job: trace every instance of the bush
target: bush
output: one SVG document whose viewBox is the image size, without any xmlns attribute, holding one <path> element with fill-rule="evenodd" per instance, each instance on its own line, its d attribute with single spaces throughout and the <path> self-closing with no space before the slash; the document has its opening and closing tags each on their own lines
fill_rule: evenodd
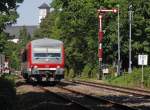
<svg viewBox="0 0 150 110">
<path fill-rule="evenodd" d="M 73 78 L 75 77 L 75 73 L 73 69 L 70 69 L 69 72 L 68 77 L 72 79 Z"/>
<path fill-rule="evenodd" d="M 90 64 L 89 66 L 88 64 L 84 66 L 84 68 L 82 72 L 82 77 L 85 78 L 91 78 L 92 72 L 91 74 L 91 69 Z"/>
<path fill-rule="evenodd" d="M 95 68 L 92 69 L 92 78 L 96 78 L 97 80 L 99 72 L 98 69 L 99 71 L 99 69 L 95 67 Z"/>
</svg>

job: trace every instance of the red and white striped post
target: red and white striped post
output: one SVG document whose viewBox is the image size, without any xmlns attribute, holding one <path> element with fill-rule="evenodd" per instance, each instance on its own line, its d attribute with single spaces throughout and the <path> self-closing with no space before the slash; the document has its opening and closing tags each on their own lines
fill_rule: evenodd
<svg viewBox="0 0 150 110">
<path fill-rule="evenodd" d="M 103 35 L 102 24 L 103 14 L 108 12 L 117 13 L 117 9 L 113 8 L 115 9 L 98 9 L 99 17 L 99 26 L 98 39 L 99 46 L 98 47 L 98 52 L 99 64 L 99 68 L 101 74 L 102 71 L 102 64 L 103 54 L 103 50 L 102 45 Z M 99 74 L 99 78 L 100 80 L 100 76 Z"/>
<path fill-rule="evenodd" d="M 102 15 L 99 15 L 99 30 L 98 37 L 99 45 L 98 49 L 99 47 L 98 52 L 99 62 L 103 61 L 102 60 L 102 55 L 103 51 L 102 46 L 103 32 L 102 27 Z"/>
</svg>

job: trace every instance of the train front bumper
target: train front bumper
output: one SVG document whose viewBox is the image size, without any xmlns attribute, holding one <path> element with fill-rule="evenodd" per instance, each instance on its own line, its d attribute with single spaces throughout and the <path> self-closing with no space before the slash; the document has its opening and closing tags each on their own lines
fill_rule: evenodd
<svg viewBox="0 0 150 110">
<path fill-rule="evenodd" d="M 45 69 L 39 68 L 35 68 L 31 70 L 30 80 L 31 79 L 35 81 L 39 80 L 42 81 L 61 81 L 59 80 L 64 79 L 64 69 L 62 68 L 56 69 L 58 68 L 49 68 L 47 69 L 43 68 Z"/>
</svg>

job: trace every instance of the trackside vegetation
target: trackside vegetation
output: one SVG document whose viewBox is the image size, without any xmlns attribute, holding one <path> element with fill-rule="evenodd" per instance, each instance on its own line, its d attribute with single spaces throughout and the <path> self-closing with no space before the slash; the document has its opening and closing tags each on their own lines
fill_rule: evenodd
<svg viewBox="0 0 150 110">
<path fill-rule="evenodd" d="M 143 74 L 144 72 L 143 77 L 144 81 L 142 84 L 142 72 L 141 68 L 134 68 L 131 74 L 129 74 L 126 72 L 119 76 L 115 76 L 115 72 L 114 74 L 109 74 L 106 76 L 104 76 L 100 82 L 103 83 L 106 83 L 112 85 L 116 85 L 126 87 L 136 87 L 134 88 L 138 87 L 141 88 L 139 87 L 150 89 L 150 67 L 144 67 L 144 71 Z M 87 75 L 73 77 L 71 76 L 67 76 L 66 74 L 66 78 L 69 79 L 76 80 L 74 79 L 81 80 L 96 82 L 99 82 L 97 79 L 96 75 L 93 76 L 89 75 L 85 74 Z M 72 74 L 74 73 L 69 73 Z"/>
<path fill-rule="evenodd" d="M 106 82 L 113 85 L 123 86 L 130 87 L 141 87 L 142 85 L 142 81 L 141 83 L 142 79 L 142 73 L 141 68 L 135 68 L 131 74 L 125 73 L 121 76 L 117 77 L 113 76 L 106 79 Z M 144 78 L 144 81 L 143 86 L 146 88 L 150 88 L 150 67 L 145 67 L 144 70 L 144 76 L 143 74 Z"/>
</svg>

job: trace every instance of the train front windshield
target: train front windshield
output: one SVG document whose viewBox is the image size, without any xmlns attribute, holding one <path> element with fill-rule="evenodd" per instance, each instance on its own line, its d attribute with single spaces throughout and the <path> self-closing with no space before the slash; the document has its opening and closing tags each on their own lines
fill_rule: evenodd
<svg viewBox="0 0 150 110">
<path fill-rule="evenodd" d="M 34 53 L 34 57 L 35 59 L 42 58 L 40 59 L 45 58 L 60 58 L 61 56 L 61 54 L 59 53 Z"/>
<path fill-rule="evenodd" d="M 54 59 L 58 60 L 61 59 L 61 48 L 33 48 L 33 60 L 56 60 Z"/>
</svg>

